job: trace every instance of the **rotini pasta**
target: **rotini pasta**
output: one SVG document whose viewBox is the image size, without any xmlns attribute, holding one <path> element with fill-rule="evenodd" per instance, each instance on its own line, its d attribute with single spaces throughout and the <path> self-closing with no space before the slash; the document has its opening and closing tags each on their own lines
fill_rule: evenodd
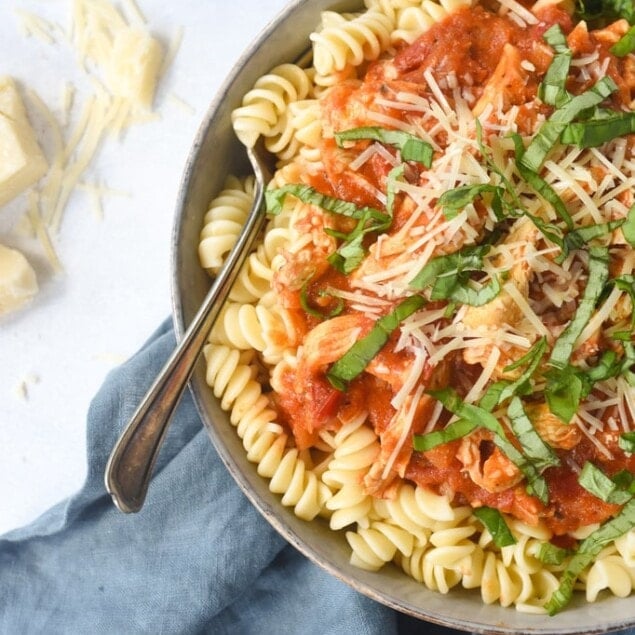
<svg viewBox="0 0 635 635">
<path fill-rule="evenodd" d="M 354 565 L 373 572 L 392 562 L 431 590 L 448 594 L 454 587 L 476 590 L 483 602 L 539 614 L 561 611 L 576 588 L 592 603 L 607 594 L 630 596 L 635 578 L 635 500 L 631 496 L 635 463 L 635 392 L 632 387 L 635 190 L 634 130 L 635 54 L 618 53 L 628 26 L 623 20 L 598 29 L 580 20 L 571 2 L 481 3 L 474 0 L 368 0 L 360 13 L 325 12 L 312 35 L 307 64 L 281 64 L 259 79 L 232 116 L 235 133 L 247 147 L 261 136 L 278 163 L 267 198 L 270 217 L 261 242 L 247 260 L 210 336 L 205 352 L 208 382 L 241 438 L 249 459 L 285 505 L 306 521 L 321 516 L 333 531 L 344 531 Z M 232 178 L 210 205 L 198 247 L 202 266 L 215 275 L 238 234 L 251 203 L 254 182 Z"/>
</svg>

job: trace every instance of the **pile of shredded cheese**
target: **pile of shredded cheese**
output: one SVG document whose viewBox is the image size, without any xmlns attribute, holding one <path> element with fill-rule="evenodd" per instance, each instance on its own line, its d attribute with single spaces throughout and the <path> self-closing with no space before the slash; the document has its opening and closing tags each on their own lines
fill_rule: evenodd
<svg viewBox="0 0 635 635">
<path fill-rule="evenodd" d="M 34 37 L 50 45 L 70 44 L 76 52 L 78 63 L 86 74 L 86 85 L 76 87 L 61 76 L 62 120 L 56 118 L 48 104 L 33 91 L 27 88 L 22 91 L 32 109 L 44 123 L 51 147 L 48 169 L 37 175 L 39 180 L 34 187 L 32 179 L 9 197 L 14 198 L 29 187 L 25 217 L 28 230 L 38 239 L 53 271 L 62 271 L 62 264 L 53 245 L 63 223 L 65 209 L 76 190 L 82 189 L 90 196 L 100 215 L 102 197 L 117 192 L 101 184 L 89 184 L 82 180 L 87 169 L 94 161 L 101 145 L 106 138 L 119 138 L 130 126 L 158 119 L 159 115 L 152 109 L 158 83 L 176 54 L 183 34 L 180 30 L 166 49 L 149 32 L 145 18 L 133 0 L 123 0 L 121 10 L 107 0 L 72 0 L 69 29 L 20 8 L 15 11 L 21 31 L 26 37 Z M 2 200 L 2 186 L 0 182 L 0 200 Z M 34 161 L 37 153 L 31 152 Z"/>
</svg>

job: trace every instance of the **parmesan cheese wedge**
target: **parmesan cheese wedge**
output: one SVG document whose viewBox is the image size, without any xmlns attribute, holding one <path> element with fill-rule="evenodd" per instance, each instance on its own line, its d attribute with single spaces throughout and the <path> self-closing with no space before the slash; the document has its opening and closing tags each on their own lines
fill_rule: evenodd
<svg viewBox="0 0 635 635">
<path fill-rule="evenodd" d="M 29 122 L 23 102 L 13 79 L 5 76 L 0 78 L 0 205 L 5 204 L 39 180 L 46 172 L 48 168 L 47 162 L 38 144 L 35 133 Z"/>
<path fill-rule="evenodd" d="M 38 293 L 38 286 L 35 272 L 23 253 L 0 244 L 0 315 L 17 310 L 32 299 Z"/>
<path fill-rule="evenodd" d="M 151 107 L 155 92 L 158 77 L 162 64 L 163 56 L 161 47 L 158 41 L 142 30 L 131 28 L 122 28 L 116 32 L 113 42 L 112 53 L 108 69 L 107 80 L 108 85 L 113 94 L 124 98 L 147 109 Z"/>
</svg>

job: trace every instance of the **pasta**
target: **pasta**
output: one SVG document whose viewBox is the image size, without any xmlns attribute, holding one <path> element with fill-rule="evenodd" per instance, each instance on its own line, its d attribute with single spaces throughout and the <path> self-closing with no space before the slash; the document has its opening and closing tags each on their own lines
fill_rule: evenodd
<svg viewBox="0 0 635 635">
<path fill-rule="evenodd" d="M 267 193 L 269 217 L 262 241 L 248 258 L 205 347 L 207 381 L 243 441 L 247 456 L 275 493 L 305 521 L 321 516 L 333 531 L 344 531 L 354 565 L 374 572 L 391 562 L 431 590 L 447 594 L 456 586 L 479 591 L 483 602 L 540 614 L 561 611 L 578 589 L 593 603 L 605 595 L 629 596 L 635 580 L 635 361 L 633 305 L 635 298 L 635 113 L 635 47 L 627 19 L 610 15 L 601 24 L 583 20 L 572 3 L 557 0 L 480 2 L 472 0 L 367 0 L 364 10 L 348 15 L 327 10 L 310 38 L 309 64 L 281 64 L 256 82 L 232 116 L 236 136 L 249 147 L 261 136 L 278 163 Z M 202 266 L 215 275 L 238 235 L 253 196 L 253 180 L 230 177 L 206 214 L 198 248 Z"/>
</svg>

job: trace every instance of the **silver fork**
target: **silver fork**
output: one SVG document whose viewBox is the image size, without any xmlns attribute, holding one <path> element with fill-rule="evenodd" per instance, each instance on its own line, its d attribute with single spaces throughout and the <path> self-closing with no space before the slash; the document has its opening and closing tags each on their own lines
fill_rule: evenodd
<svg viewBox="0 0 635 635">
<path fill-rule="evenodd" d="M 245 259 L 265 222 L 264 205 L 264 193 L 266 185 L 271 178 L 270 157 L 259 141 L 254 148 L 247 151 L 256 180 L 254 201 L 237 241 L 230 253 L 183 337 L 162 369 L 120 436 L 111 453 L 105 470 L 105 485 L 115 504 L 123 512 L 137 512 L 143 506 L 155 463 L 161 447 L 173 413 L 189 380 L 202 349 Z"/>
</svg>

